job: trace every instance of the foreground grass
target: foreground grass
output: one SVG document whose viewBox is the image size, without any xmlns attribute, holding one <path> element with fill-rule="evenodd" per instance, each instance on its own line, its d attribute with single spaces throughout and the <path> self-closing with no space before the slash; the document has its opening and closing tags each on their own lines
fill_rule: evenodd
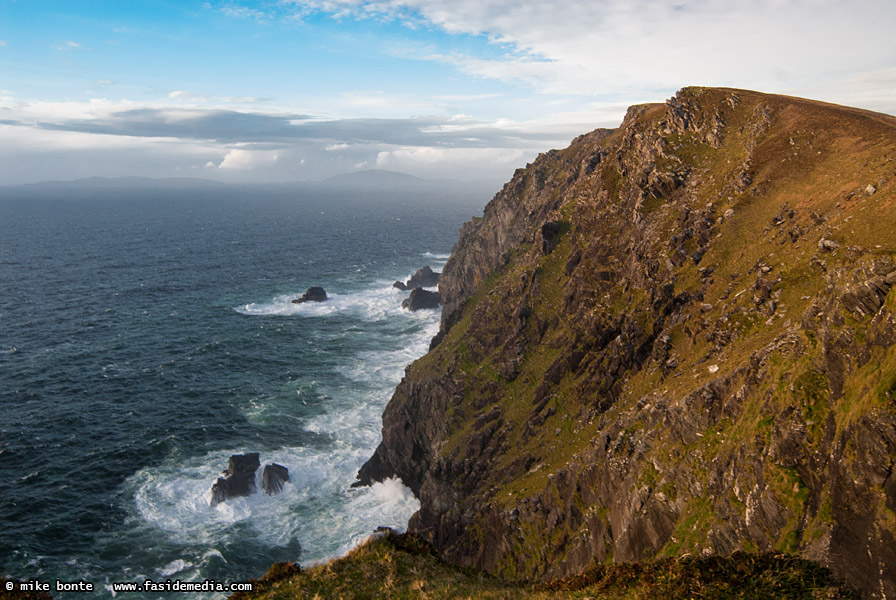
<svg viewBox="0 0 896 600">
<path fill-rule="evenodd" d="M 686 557 L 638 563 L 600 566 L 582 575 L 546 584 L 531 585 L 501 581 L 480 573 L 446 565 L 433 556 L 424 542 L 412 535 L 389 534 L 361 545 L 344 558 L 304 570 L 291 563 L 275 564 L 268 573 L 256 582 L 255 592 L 233 594 L 232 600 L 340 599 L 344 600 L 385 598 L 398 600 L 411 599 L 505 600 L 524 598 L 539 600 L 582 599 L 600 600 L 697 599 L 782 599 L 859 598 L 857 594 L 835 582 L 828 570 L 814 563 L 785 555 L 737 553 L 729 557 Z"/>
</svg>

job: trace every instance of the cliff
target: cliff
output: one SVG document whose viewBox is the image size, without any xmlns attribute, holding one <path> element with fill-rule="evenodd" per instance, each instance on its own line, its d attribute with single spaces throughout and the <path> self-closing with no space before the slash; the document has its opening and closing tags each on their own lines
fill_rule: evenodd
<svg viewBox="0 0 896 600">
<path fill-rule="evenodd" d="M 896 117 L 799 99 L 731 89 L 685 88 L 665 104 L 632 106 L 618 130 L 599 130 L 579 137 L 565 150 L 547 152 L 514 176 L 486 207 L 483 217 L 466 224 L 442 275 L 443 325 L 428 354 L 410 366 L 383 415 L 383 442 L 359 474 L 362 481 L 399 475 L 422 501 L 408 528 L 431 543 L 442 559 L 512 580 L 546 580 L 579 574 L 595 564 L 682 555 L 727 555 L 737 550 L 787 552 L 820 562 L 871 597 L 896 597 L 896 282 Z"/>
</svg>

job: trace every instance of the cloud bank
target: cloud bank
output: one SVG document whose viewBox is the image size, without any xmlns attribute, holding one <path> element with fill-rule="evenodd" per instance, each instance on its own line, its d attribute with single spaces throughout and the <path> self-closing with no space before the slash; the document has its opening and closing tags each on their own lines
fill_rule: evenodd
<svg viewBox="0 0 896 600">
<path fill-rule="evenodd" d="M 285 0 L 280 4 L 292 8 L 299 16 L 322 12 L 341 19 L 394 19 L 412 26 L 431 25 L 452 34 L 482 35 L 506 50 L 496 59 L 459 53 L 436 54 L 420 58 L 445 62 L 473 75 L 529 85 L 538 94 L 637 97 L 690 85 L 713 85 L 756 88 L 764 91 L 797 93 L 803 90 L 843 103 L 859 97 L 865 107 L 894 112 L 896 47 L 892 43 L 892 23 L 896 22 L 896 4 L 887 0 L 860 0 L 846 4 L 837 0 L 759 0 L 752 2 L 721 0 L 568 0 L 562 3 L 509 0 Z M 844 84 L 854 82 L 858 68 L 864 72 L 860 94 Z"/>
<path fill-rule="evenodd" d="M 0 179 L 4 183 L 25 183 L 20 174 L 37 170 L 36 178 L 75 178 L 90 175 L 118 176 L 132 174 L 136 161 L 127 160 L 128 155 L 146 154 L 146 163 L 139 172 L 153 176 L 190 175 L 228 179 L 261 181 L 321 178 L 341 172 L 374 167 L 405 171 L 420 176 L 473 178 L 499 181 L 505 178 L 519 162 L 549 147 L 566 144 L 586 123 L 556 129 L 535 123 L 504 121 L 485 122 L 462 116 L 327 119 L 299 113 L 269 113 L 209 107 L 146 106 L 95 100 L 83 103 L 14 103 L 0 108 L 0 131 L 10 143 L 0 145 Z M 44 166 L 22 169 L 31 162 Z"/>
</svg>

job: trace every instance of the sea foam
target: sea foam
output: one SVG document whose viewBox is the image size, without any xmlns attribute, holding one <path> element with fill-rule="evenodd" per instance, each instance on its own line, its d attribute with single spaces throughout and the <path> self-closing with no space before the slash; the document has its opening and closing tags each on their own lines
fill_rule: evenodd
<svg viewBox="0 0 896 600">
<path fill-rule="evenodd" d="M 295 553 L 288 558 L 310 564 L 342 555 L 382 525 L 401 531 L 420 503 L 400 480 L 390 480 L 362 488 L 352 488 L 356 473 L 380 441 L 381 413 L 408 364 L 426 351 L 439 326 L 439 311 L 410 312 L 401 308 L 401 301 L 407 294 L 391 287 L 391 282 L 382 279 L 361 290 L 329 293 L 327 302 L 292 304 L 297 294 L 279 294 L 267 301 L 248 303 L 234 309 L 247 316 L 311 319 L 335 319 L 338 325 L 316 335 L 323 349 L 351 330 L 363 338 L 366 347 L 328 362 L 330 371 L 300 377 L 278 396 L 262 395 L 246 399 L 243 410 L 248 421 L 266 425 L 274 421 L 292 423 L 297 432 L 304 431 L 315 435 L 313 443 L 269 449 L 246 446 L 232 447 L 192 457 L 174 457 L 157 466 L 142 468 L 126 484 L 133 494 L 135 515 L 143 527 L 162 532 L 174 546 L 191 549 L 166 562 L 162 570 L 173 573 L 204 563 L 213 555 L 218 562 L 233 560 L 224 549 L 249 542 L 263 546 L 278 546 Z M 277 463 L 287 467 L 290 478 L 279 495 L 269 497 L 261 491 L 261 469 L 255 474 L 258 493 L 209 506 L 210 488 L 231 455 L 259 451 L 262 464 Z"/>
</svg>

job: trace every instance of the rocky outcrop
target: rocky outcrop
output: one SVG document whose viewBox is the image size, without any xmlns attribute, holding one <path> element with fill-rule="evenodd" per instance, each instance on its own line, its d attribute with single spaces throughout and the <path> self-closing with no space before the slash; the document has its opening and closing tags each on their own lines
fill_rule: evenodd
<svg viewBox="0 0 896 600">
<path fill-rule="evenodd" d="M 483 217 L 466 224 L 441 277 L 442 326 L 429 354 L 410 366 L 383 415 L 383 441 L 359 475 L 363 482 L 399 475 L 422 500 L 409 528 L 429 540 L 443 559 L 508 578 L 530 580 L 574 575 L 597 561 L 630 561 L 665 555 L 730 553 L 737 550 L 789 552 L 822 562 L 872 598 L 896 598 L 896 218 L 896 119 L 865 111 L 740 90 L 687 88 L 666 103 L 631 107 L 618 131 L 601 130 L 576 138 L 566 150 L 545 153 L 513 177 L 486 207 Z"/>
<path fill-rule="evenodd" d="M 402 307 L 413 312 L 418 310 L 429 309 L 438 309 L 441 302 L 440 296 L 437 292 L 433 292 L 417 287 L 412 290 L 410 295 L 402 303 Z"/>
<path fill-rule="evenodd" d="M 431 267 L 427 265 L 416 271 L 406 282 L 395 281 L 393 287 L 403 291 L 412 290 L 419 287 L 433 287 L 438 285 L 440 273 L 432 271 Z"/>
<path fill-rule="evenodd" d="M 313 287 L 309 287 L 303 295 L 299 298 L 292 300 L 292 303 L 298 304 L 306 302 L 322 302 L 327 300 L 327 295 L 324 288 L 315 286 Z"/>
<path fill-rule="evenodd" d="M 259 453 L 249 453 L 241 455 L 232 455 L 229 460 L 228 467 L 223 473 L 224 477 L 218 478 L 211 488 L 210 505 L 213 506 L 230 498 L 248 496 L 256 492 L 255 473 L 260 466 Z"/>
<path fill-rule="evenodd" d="M 535 162 L 522 169 L 517 169 L 512 178 L 485 208 L 483 216 L 464 224 L 460 231 L 460 238 L 443 270 L 438 284 L 444 308 L 442 314 L 443 327 L 449 327 L 460 306 L 486 278 L 491 273 L 505 265 L 510 258 L 510 251 L 525 241 L 533 242 L 537 229 L 560 204 L 559 192 L 581 167 L 593 173 L 607 156 L 596 146 L 597 142 L 613 133 L 611 129 L 599 129 L 575 139 L 574 144 L 580 146 L 585 152 L 573 154 L 555 151 L 539 155 Z"/>
<path fill-rule="evenodd" d="M 280 493 L 283 489 L 284 483 L 289 481 L 288 469 L 285 467 L 276 463 L 265 465 L 263 472 L 262 479 L 262 489 L 269 495 L 275 495 Z"/>
<path fill-rule="evenodd" d="M 238 497 L 245 497 L 256 493 L 255 474 L 260 466 L 259 453 L 248 453 L 241 455 L 232 455 L 229 460 L 227 468 L 212 486 L 209 496 L 209 502 L 212 507 L 231 498 Z M 287 468 L 276 463 L 272 463 L 264 466 L 262 477 L 262 489 L 269 495 L 275 495 L 282 491 L 285 482 L 289 481 L 289 474 Z"/>
</svg>

